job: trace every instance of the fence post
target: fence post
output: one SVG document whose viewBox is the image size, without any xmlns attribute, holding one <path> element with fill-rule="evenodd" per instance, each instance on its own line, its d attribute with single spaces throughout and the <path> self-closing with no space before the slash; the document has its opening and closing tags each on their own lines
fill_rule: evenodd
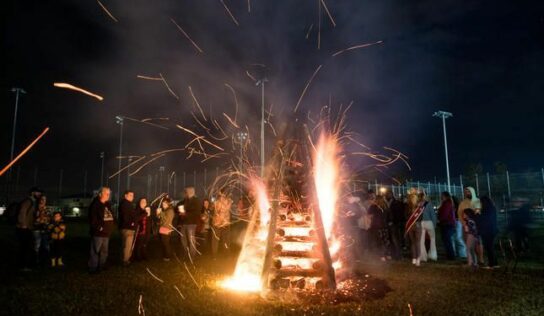
<svg viewBox="0 0 544 316">
<path fill-rule="evenodd" d="M 152 177 L 149 173 L 147 176 L 147 196 L 150 202 L 152 197 L 150 196 L 151 192 L 152 178 Z"/>
<path fill-rule="evenodd" d="M 511 191 L 510 182 L 509 173 L 507 169 L 506 173 L 507 185 L 507 189 L 509 200 L 511 197 Z"/>
<path fill-rule="evenodd" d="M 177 174 L 178 173 L 174 172 L 173 183 L 173 192 L 172 196 L 174 199 L 177 193 Z"/>
<path fill-rule="evenodd" d="M 476 186 L 476 190 L 477 196 L 480 196 L 479 187 L 479 178 L 477 172 L 475 175 Z"/>
<path fill-rule="evenodd" d="M 462 174 L 458 177 L 460 178 L 460 182 L 461 192 L 463 191 L 463 181 Z"/>
</svg>

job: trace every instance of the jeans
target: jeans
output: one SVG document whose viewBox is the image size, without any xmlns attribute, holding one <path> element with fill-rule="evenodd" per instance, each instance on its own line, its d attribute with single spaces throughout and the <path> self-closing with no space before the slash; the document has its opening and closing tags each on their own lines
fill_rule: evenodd
<svg viewBox="0 0 544 316">
<path fill-rule="evenodd" d="M 390 235 L 391 245 L 391 254 L 393 259 L 397 260 L 402 258 L 402 247 L 404 243 L 403 241 L 404 239 L 404 225 L 401 223 L 393 223 L 390 227 L 389 231 Z"/>
<path fill-rule="evenodd" d="M 211 230 L 211 236 L 212 254 L 215 256 L 218 252 L 218 248 L 219 244 L 224 245 L 229 243 L 229 230 L 230 232 L 229 226 L 226 226 L 222 227 L 212 227 Z"/>
<path fill-rule="evenodd" d="M 122 252 L 122 262 L 126 264 L 130 262 L 130 259 L 132 254 L 135 232 L 134 230 L 126 229 L 122 229 L 121 232 L 122 240 L 122 244 L 121 248 Z"/>
<path fill-rule="evenodd" d="M 33 243 L 34 241 L 31 229 L 16 228 L 16 233 L 19 247 L 18 256 L 18 265 L 20 269 L 31 268 L 35 264 L 34 257 L 34 250 L 33 252 L 34 247 Z"/>
<path fill-rule="evenodd" d="M 476 253 L 476 248 L 479 247 L 480 243 L 479 241 L 479 237 L 475 236 L 471 234 L 467 234 L 467 245 L 466 243 L 467 251 L 467 255 L 468 265 L 476 267 L 478 266 L 478 259 Z"/>
<path fill-rule="evenodd" d="M 425 220 L 421 222 L 422 232 L 421 230 L 420 249 L 421 249 L 420 258 L 422 261 L 426 261 L 429 259 L 435 261 L 437 260 L 436 240 L 434 222 Z M 428 234 L 430 238 L 430 248 L 428 254 L 425 245 L 426 234 Z"/>
<path fill-rule="evenodd" d="M 94 272 L 104 267 L 108 256 L 109 241 L 109 237 L 102 237 L 92 236 L 91 239 L 90 254 L 90 258 L 88 264 L 90 270 Z"/>
<path fill-rule="evenodd" d="M 454 243 L 454 248 L 456 256 L 462 258 L 466 258 L 467 256 L 465 243 L 463 237 L 463 227 L 460 221 L 458 220 L 456 221 L 455 232 L 453 237 Z"/>
<path fill-rule="evenodd" d="M 181 228 L 181 232 L 183 236 L 181 236 L 181 241 L 183 248 L 182 253 L 186 253 L 188 251 L 192 259 L 196 254 L 196 239 L 195 241 L 196 224 L 192 224 L 190 225 L 182 225 Z"/>
<path fill-rule="evenodd" d="M 455 259 L 455 250 L 453 244 L 453 239 L 455 232 L 455 226 L 445 225 L 443 225 L 439 228 L 441 228 L 441 235 L 443 244 L 446 251 L 446 256 L 448 260 L 452 260 Z"/>
<path fill-rule="evenodd" d="M 416 222 L 412 227 L 408 233 L 408 238 L 409 236 L 411 251 L 412 259 L 419 259 L 421 254 L 421 241 L 422 231 L 421 224 L 420 222 Z"/>
</svg>

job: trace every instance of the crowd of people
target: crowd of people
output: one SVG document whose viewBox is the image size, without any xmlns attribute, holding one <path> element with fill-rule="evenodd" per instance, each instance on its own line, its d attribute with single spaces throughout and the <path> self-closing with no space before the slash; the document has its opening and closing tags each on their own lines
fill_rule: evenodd
<svg viewBox="0 0 544 316">
<path fill-rule="evenodd" d="M 343 233 L 355 241 L 349 251 L 359 259 L 378 257 L 381 261 L 400 260 L 408 253 L 413 265 L 420 266 L 422 262 L 439 260 L 436 237 L 440 233 L 446 260 L 465 260 L 469 267 L 498 268 L 495 244 L 498 232 L 496 207 L 489 197 L 478 198 L 473 187 L 465 187 L 464 198 L 460 203 L 448 192 L 442 192 L 440 205 L 435 208 L 423 190 L 411 189 L 404 198 L 397 199 L 390 190 L 378 195 L 371 189 L 361 197 L 352 196 L 348 199 L 341 216 Z M 148 243 L 153 236 L 159 242 L 163 261 L 170 261 L 177 253 L 192 262 L 199 255 L 206 253 L 215 261 L 221 250 L 227 250 L 231 241 L 232 213 L 235 208 L 239 218 L 248 219 L 251 211 L 250 202 L 240 199 L 235 205 L 228 194 L 219 192 L 210 199 L 201 199 L 195 195 L 195 187 L 185 187 L 182 200 L 176 203 L 165 194 L 151 203 L 144 197 L 135 198 L 135 192 L 127 190 L 119 202 L 116 217 L 111 202 L 111 189 L 102 186 L 89 206 L 90 247 L 88 265 L 90 273 L 97 273 L 105 268 L 109 252 L 110 237 L 117 226 L 121 237 L 121 262 L 125 267 L 135 261 L 148 260 Z M 19 203 L 16 219 L 16 231 L 19 244 L 18 262 L 20 269 L 27 270 L 45 262 L 52 267 L 62 267 L 64 243 L 67 227 L 60 212 L 48 213 L 46 197 L 40 189 L 32 187 L 28 197 Z M 523 227 L 524 217 L 517 215 L 512 221 L 511 227 Z M 519 214 L 529 214 L 520 210 Z M 524 240 L 522 231 L 520 241 Z"/>
<path fill-rule="evenodd" d="M 434 261 L 438 260 L 436 236 L 439 232 L 444 247 L 446 260 L 466 260 L 468 266 L 475 268 L 479 266 L 490 268 L 498 268 L 498 263 L 495 248 L 495 241 L 498 233 L 497 218 L 497 210 L 491 199 L 485 196 L 480 199 L 476 196 L 474 188 L 467 186 L 464 190 L 464 198 L 460 203 L 448 192 L 443 192 L 440 197 L 441 201 L 439 206 L 435 208 L 423 190 L 411 189 L 403 199 L 397 199 L 391 191 L 387 191 L 382 195 L 377 195 L 372 189 L 365 193 L 362 199 L 353 196 L 349 202 L 352 206 L 347 214 L 349 225 L 354 226 L 355 238 L 358 250 L 357 255 L 362 258 L 369 254 L 378 256 L 382 261 L 403 259 L 403 249 L 409 250 L 411 261 L 416 266 L 420 266 L 421 262 Z M 484 253 L 487 258 L 487 263 L 484 259 Z"/>
</svg>

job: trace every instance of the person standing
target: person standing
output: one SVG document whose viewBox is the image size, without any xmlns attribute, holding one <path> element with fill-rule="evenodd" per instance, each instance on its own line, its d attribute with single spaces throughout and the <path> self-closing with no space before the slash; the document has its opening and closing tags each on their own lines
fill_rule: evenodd
<svg viewBox="0 0 544 316">
<path fill-rule="evenodd" d="M 211 231 L 211 220 L 213 213 L 213 206 L 209 199 L 203 199 L 203 208 L 201 214 L 201 226 L 202 224 L 201 233 L 201 239 L 204 241 L 204 245 L 200 248 L 204 251 L 201 252 L 209 253 L 211 248 L 211 238 L 213 233 Z"/>
<path fill-rule="evenodd" d="M 221 191 L 218 195 L 218 197 L 214 204 L 214 211 L 212 217 L 212 255 L 214 259 L 216 259 L 219 244 L 224 245 L 228 245 L 229 241 L 229 229 L 230 223 L 231 209 L 233 201 L 227 197 L 225 193 Z"/>
<path fill-rule="evenodd" d="M 174 210 L 172 206 L 172 201 L 168 198 L 164 198 L 161 203 L 161 207 L 157 209 L 160 225 L 159 230 L 159 234 L 161 242 L 164 261 L 170 261 L 172 254 L 171 246 L 170 242 L 171 242 L 170 237 L 173 230 L 173 225 L 172 225 L 175 215 Z"/>
<path fill-rule="evenodd" d="M 463 212 L 463 218 L 465 230 L 467 250 L 468 265 L 473 268 L 478 268 L 478 260 L 476 254 L 476 250 L 480 242 L 480 238 L 475 218 L 476 214 L 474 210 L 470 208 L 466 208 Z"/>
<path fill-rule="evenodd" d="M 386 261 L 387 258 L 391 259 L 389 251 L 390 247 L 390 243 L 389 236 L 386 224 L 387 221 L 386 206 L 385 200 L 383 196 L 378 196 L 375 200 L 375 202 L 370 205 L 368 209 L 368 213 L 372 216 L 371 220 L 370 231 L 376 251 L 382 261 Z"/>
<path fill-rule="evenodd" d="M 475 189 L 472 187 L 468 186 L 464 188 L 464 198 L 461 202 L 458 208 L 458 216 L 463 226 L 464 236 L 466 240 L 466 223 L 463 216 L 465 209 L 472 209 L 474 213 L 474 218 L 475 222 L 479 222 L 479 218 L 481 209 L 481 203 L 479 199 L 476 194 Z M 483 248 L 480 242 L 476 246 L 476 253 L 481 264 L 483 261 Z"/>
<path fill-rule="evenodd" d="M 466 259 L 466 247 L 464 239 L 463 226 L 461 219 L 460 219 L 457 211 L 459 207 L 459 203 L 456 196 L 451 196 L 455 212 L 455 219 L 456 221 L 454 234 L 453 239 L 453 244 L 454 248 L 455 256 L 462 259 Z"/>
<path fill-rule="evenodd" d="M 136 224 L 137 216 L 134 204 L 133 205 L 134 197 L 134 191 L 126 190 L 123 198 L 119 205 L 119 227 L 121 234 L 122 241 L 121 246 L 122 262 L 124 266 L 128 266 L 130 264 L 130 260 L 132 253 L 132 248 L 135 236 Z"/>
<path fill-rule="evenodd" d="M 51 267 L 60 267 L 64 266 L 63 260 L 64 246 L 64 242 L 66 231 L 66 226 L 62 219 L 62 214 L 59 212 L 55 212 L 53 216 L 53 221 L 48 226 L 48 231 L 50 235 L 51 243 Z"/>
<path fill-rule="evenodd" d="M 136 238 L 135 247 L 133 254 L 134 260 L 147 260 L 147 245 L 149 237 L 151 230 L 151 210 L 147 203 L 147 198 L 140 198 L 137 204 L 136 210 L 137 222 L 137 233 L 135 237 Z"/>
<path fill-rule="evenodd" d="M 405 212 L 406 207 L 402 201 L 396 199 L 392 191 L 388 190 L 385 195 L 385 201 L 388 207 L 390 216 L 389 231 L 391 242 L 391 254 L 393 259 L 398 260 L 402 259 L 402 249 L 404 246 L 404 229 L 406 221 Z"/>
<path fill-rule="evenodd" d="M 16 233 L 19 246 L 18 257 L 18 267 L 23 271 L 29 271 L 36 261 L 32 259 L 34 252 L 34 247 L 32 230 L 34 225 L 37 205 L 38 200 L 42 194 L 42 191 L 36 187 L 34 187 L 29 190 L 29 196 L 20 203 L 17 212 Z"/>
<path fill-rule="evenodd" d="M 359 239 L 360 243 L 358 247 L 360 250 L 361 258 L 366 254 L 370 253 L 372 249 L 371 244 L 372 239 L 371 236 L 370 229 L 372 222 L 372 217 L 369 211 L 370 206 L 375 203 L 376 196 L 373 190 L 368 190 L 364 197 L 364 201 L 360 205 L 360 212 L 357 224 L 359 228 Z"/>
<path fill-rule="evenodd" d="M 445 191 L 441 195 L 441 204 L 438 210 L 438 218 L 441 234 L 443 244 L 446 251 L 446 256 L 448 260 L 455 260 L 455 252 L 453 244 L 453 240 L 455 232 L 456 223 L 455 210 L 453 202 L 450 193 Z"/>
<path fill-rule="evenodd" d="M 94 198 L 89 207 L 89 218 L 91 239 L 90 252 L 90 258 L 88 264 L 90 273 L 94 274 L 104 269 L 107 260 L 109 249 L 109 239 L 114 227 L 114 219 L 110 202 L 111 190 L 107 187 L 101 187 L 98 193 L 98 196 Z"/>
<path fill-rule="evenodd" d="M 180 206 L 184 206 L 181 208 L 177 208 L 180 213 L 181 229 L 182 236 L 181 240 L 183 248 L 183 252 L 187 252 L 190 257 L 194 258 L 196 251 L 196 242 L 195 238 L 196 228 L 200 220 L 202 205 L 200 199 L 196 196 L 194 187 L 185 187 L 185 198 Z"/>
<path fill-rule="evenodd" d="M 419 203 L 418 198 L 418 194 L 416 189 L 411 189 L 408 195 L 407 200 L 407 212 L 408 218 L 405 227 L 405 235 L 409 237 L 412 260 L 412 264 L 416 266 L 420 266 L 421 244 L 422 229 L 421 226 L 421 216 L 425 205 Z"/>
<path fill-rule="evenodd" d="M 431 202 L 427 200 L 426 193 L 422 190 L 419 194 L 419 203 L 424 207 L 423 212 L 421 218 L 421 229 L 422 227 L 421 237 L 420 241 L 421 245 L 420 261 L 426 262 L 429 259 L 433 261 L 437 261 L 436 238 L 435 230 L 437 219 L 436 214 L 433 206 Z M 430 239 L 430 246 L 428 253 L 425 245 L 426 235 L 428 235 Z"/>
<path fill-rule="evenodd" d="M 38 200 L 33 229 L 34 243 L 34 248 L 36 263 L 38 266 L 42 262 L 46 262 L 47 259 L 41 261 L 41 259 L 45 258 L 49 258 L 49 234 L 47 229 L 49 224 L 51 220 L 51 216 L 47 208 L 46 204 L 47 200 L 45 195 L 42 194 Z"/>
<path fill-rule="evenodd" d="M 495 245 L 495 239 L 498 232 L 497 217 L 497 211 L 495 206 L 492 200 L 487 196 L 483 196 L 480 200 L 482 208 L 480 218 L 480 225 L 479 229 L 482 240 L 483 246 L 488 259 L 488 268 L 498 268 L 498 263 L 494 245 Z"/>
</svg>

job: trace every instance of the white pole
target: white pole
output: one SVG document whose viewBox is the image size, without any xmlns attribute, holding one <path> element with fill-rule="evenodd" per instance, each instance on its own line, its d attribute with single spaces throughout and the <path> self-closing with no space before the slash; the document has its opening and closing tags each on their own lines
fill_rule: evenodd
<svg viewBox="0 0 544 316">
<path fill-rule="evenodd" d="M 488 193 L 488 197 L 491 198 L 492 196 L 490 183 L 490 179 L 489 172 L 487 172 L 486 175 L 487 181 Z"/>
<path fill-rule="evenodd" d="M 438 111 L 433 114 L 433 116 L 442 118 L 443 127 L 444 145 L 445 154 L 446 166 L 447 179 L 448 191 L 451 192 L 450 178 L 449 163 L 448 150 L 447 139 L 446 122 L 446 118 L 452 117 L 452 113 L 443 111 Z"/>
<path fill-rule="evenodd" d="M 511 191 L 510 182 L 509 173 L 510 172 L 506 171 L 507 186 L 508 192 L 508 197 L 511 198 Z"/>
<path fill-rule="evenodd" d="M 117 121 L 117 122 L 120 126 L 119 150 L 118 165 L 118 172 L 122 171 L 121 170 L 122 160 L 121 155 L 122 157 L 123 132 L 123 118 L 119 116 L 116 117 Z M 117 200 L 117 204 L 119 204 L 120 200 L 121 180 L 121 175 L 120 173 L 116 176 L 118 177 L 117 182 L 117 194 L 116 198 Z M 117 208 L 117 216 L 118 214 L 118 206 Z"/>
<path fill-rule="evenodd" d="M 476 190 L 477 196 L 480 196 L 479 187 L 479 177 L 477 173 L 475 175 L 476 186 Z"/>
</svg>

